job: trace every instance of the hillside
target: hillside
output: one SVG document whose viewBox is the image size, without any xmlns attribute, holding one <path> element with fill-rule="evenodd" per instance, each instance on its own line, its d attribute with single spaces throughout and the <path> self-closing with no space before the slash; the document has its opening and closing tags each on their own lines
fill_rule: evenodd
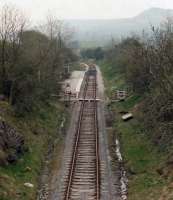
<svg viewBox="0 0 173 200">
<path fill-rule="evenodd" d="M 134 17 L 125 19 L 117 19 L 95 20 L 67 20 L 66 22 L 75 29 L 75 35 L 76 39 L 80 41 L 81 44 L 84 44 L 90 46 L 96 46 L 101 45 L 101 46 L 105 44 L 113 38 L 116 39 L 120 39 L 121 37 L 125 37 L 129 35 L 134 32 L 141 33 L 143 29 L 148 30 L 151 26 L 159 26 L 161 22 L 165 20 L 168 16 L 169 17 L 173 16 L 173 10 L 169 10 L 158 8 L 152 8 L 150 9 L 145 11 Z"/>
<path fill-rule="evenodd" d="M 173 150 L 172 146 L 173 142 L 173 114 L 173 95 L 172 91 L 173 75 L 172 67 L 173 61 L 169 59 L 172 55 L 173 51 L 173 42 L 172 38 L 173 30 L 170 30 L 170 24 L 154 31 L 146 42 L 143 37 L 129 37 L 123 40 L 118 44 L 105 51 L 105 57 L 100 64 L 105 80 L 106 92 L 109 98 L 109 109 L 114 117 L 114 126 L 113 134 L 119 138 L 121 145 L 121 149 L 128 177 L 128 200 L 173 200 L 173 170 Z M 124 90 L 128 93 L 124 101 L 117 101 L 116 90 Z M 133 115 L 133 119 L 124 122 L 122 118 L 125 112 Z"/>
</svg>

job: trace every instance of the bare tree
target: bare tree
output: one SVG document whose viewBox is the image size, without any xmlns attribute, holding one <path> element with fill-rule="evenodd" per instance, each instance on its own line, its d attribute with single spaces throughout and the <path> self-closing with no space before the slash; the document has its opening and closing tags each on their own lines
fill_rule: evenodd
<svg viewBox="0 0 173 200">
<path fill-rule="evenodd" d="M 5 83 L 8 78 L 8 72 L 12 66 L 13 67 L 16 63 L 19 55 L 19 50 L 21 45 L 21 41 L 20 39 L 23 32 L 25 28 L 27 20 L 26 19 L 20 10 L 13 6 L 4 5 L 0 10 L 0 54 L 1 54 L 0 58 L 1 68 L 2 88 L 4 87 Z"/>
</svg>

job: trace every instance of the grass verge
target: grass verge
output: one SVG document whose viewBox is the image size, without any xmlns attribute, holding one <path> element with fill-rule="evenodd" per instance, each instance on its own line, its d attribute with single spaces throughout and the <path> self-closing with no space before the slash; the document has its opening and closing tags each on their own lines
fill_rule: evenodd
<svg viewBox="0 0 173 200">
<path fill-rule="evenodd" d="M 2 115 L 9 124 L 17 129 L 20 133 L 24 135 L 25 140 L 25 144 L 28 148 L 28 151 L 20 158 L 16 164 L 10 165 L 4 167 L 0 167 L 0 200 L 35 200 L 37 191 L 38 183 L 38 179 L 40 174 L 41 168 L 45 153 L 46 153 L 49 141 L 53 140 L 53 139 L 58 137 L 58 127 L 61 122 L 63 116 L 64 110 L 64 106 L 59 103 L 53 103 L 45 105 L 39 105 L 39 112 L 34 113 L 26 118 L 17 118 L 13 116 L 12 111 L 9 105 L 1 102 L 0 106 L 3 110 Z M 27 182 L 31 183 L 35 186 L 32 188 L 26 188 L 23 184 Z"/>
<path fill-rule="evenodd" d="M 162 195 L 165 186 L 169 184 L 167 180 L 160 174 L 158 172 L 160 168 L 164 165 L 166 156 L 164 152 L 159 152 L 158 150 L 152 143 L 145 132 L 143 125 L 138 119 L 138 114 L 139 110 L 135 109 L 134 108 L 143 101 L 143 97 L 133 94 L 125 100 L 121 102 L 111 103 L 109 107 L 115 114 L 114 125 L 113 130 L 118 136 L 120 140 L 121 144 L 121 149 L 127 173 L 129 179 L 128 200 L 158 200 Z M 104 76 L 107 96 L 110 96 L 112 88 L 123 89 L 121 88 L 126 88 L 124 77 L 121 73 L 117 72 L 111 73 L 107 64 L 101 64 L 101 68 Z M 121 119 L 121 111 L 132 111 L 135 119 L 125 122 Z"/>
</svg>

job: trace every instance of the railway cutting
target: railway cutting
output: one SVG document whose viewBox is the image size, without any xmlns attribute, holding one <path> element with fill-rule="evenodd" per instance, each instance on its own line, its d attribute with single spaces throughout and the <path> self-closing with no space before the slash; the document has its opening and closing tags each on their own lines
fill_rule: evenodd
<svg viewBox="0 0 173 200">
<path fill-rule="evenodd" d="M 75 107 L 73 112 L 72 121 L 67 136 L 64 154 L 64 159 L 61 172 L 59 176 L 61 181 L 59 182 L 57 192 L 53 192 L 52 199 L 63 200 L 114 200 L 115 198 L 113 187 L 112 174 L 111 174 L 108 151 L 107 150 L 108 148 L 105 143 L 104 128 L 103 124 L 104 120 L 101 111 L 103 111 L 101 104 L 102 104 L 98 90 L 98 86 L 97 69 L 93 67 L 89 67 L 85 74 L 79 95 L 78 100 L 75 104 Z M 117 197 L 116 200 L 120 200 Z"/>
</svg>

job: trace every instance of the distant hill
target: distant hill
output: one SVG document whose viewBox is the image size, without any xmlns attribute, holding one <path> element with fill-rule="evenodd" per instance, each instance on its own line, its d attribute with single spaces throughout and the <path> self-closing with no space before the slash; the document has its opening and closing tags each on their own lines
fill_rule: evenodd
<svg viewBox="0 0 173 200">
<path fill-rule="evenodd" d="M 102 46 L 104 45 L 113 38 L 116 39 L 130 35 L 132 33 L 141 33 L 143 29 L 148 30 L 149 30 L 151 26 L 159 26 L 161 22 L 162 22 L 168 17 L 173 17 L 173 10 L 167 9 L 156 8 L 152 8 L 150 9 L 145 11 L 136 16 L 131 18 L 121 19 L 117 19 L 95 20 L 67 20 L 66 22 L 75 29 L 75 36 L 78 41 L 84 46 L 98 46 L 98 45 Z"/>
</svg>

